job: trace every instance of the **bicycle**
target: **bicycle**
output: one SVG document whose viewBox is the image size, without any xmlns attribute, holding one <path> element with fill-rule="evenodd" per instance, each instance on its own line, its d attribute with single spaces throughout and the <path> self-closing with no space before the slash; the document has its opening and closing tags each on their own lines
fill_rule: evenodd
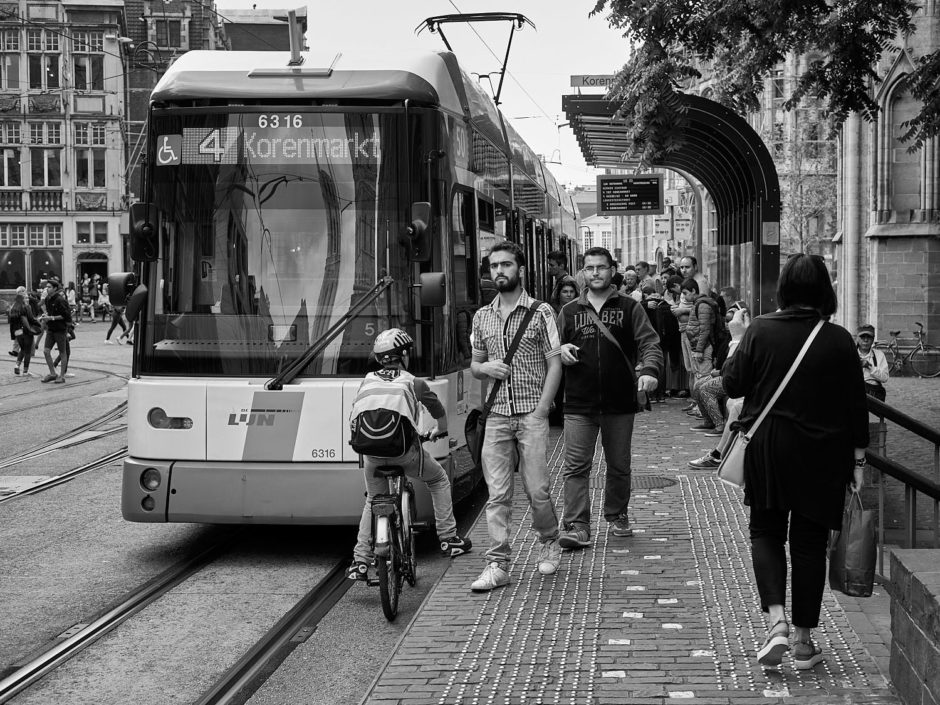
<svg viewBox="0 0 940 705">
<path fill-rule="evenodd" d="M 417 556 L 414 532 L 417 527 L 414 489 L 412 483 L 406 479 L 405 468 L 398 465 L 380 465 L 373 472 L 374 476 L 385 478 L 388 485 L 388 493 L 375 495 L 372 500 L 373 532 L 373 550 L 378 578 L 367 580 L 370 586 L 379 585 L 383 613 L 388 621 L 394 621 L 398 613 L 399 598 L 405 581 L 413 588 L 417 582 Z M 421 444 L 447 435 L 433 436 L 429 433 L 419 436 Z"/>
<path fill-rule="evenodd" d="M 908 363 L 915 374 L 922 378 L 934 378 L 940 375 L 940 348 L 925 343 L 926 335 L 923 324 L 915 321 L 918 330 L 912 331 L 918 343 L 905 356 L 900 353 L 898 338 L 901 332 L 900 330 L 892 330 L 888 332 L 892 339 L 887 345 L 887 350 L 891 352 L 892 358 L 889 364 L 889 373 L 899 373 L 903 370 L 904 364 Z"/>
</svg>

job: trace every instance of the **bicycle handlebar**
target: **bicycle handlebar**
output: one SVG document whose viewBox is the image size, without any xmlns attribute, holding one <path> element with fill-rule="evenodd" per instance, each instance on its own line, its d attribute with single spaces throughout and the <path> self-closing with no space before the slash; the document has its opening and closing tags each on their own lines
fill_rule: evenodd
<svg viewBox="0 0 940 705">
<path fill-rule="evenodd" d="M 448 432 L 444 432 L 436 435 L 431 430 L 427 433 L 419 436 L 421 443 L 431 442 L 449 436 Z"/>
</svg>

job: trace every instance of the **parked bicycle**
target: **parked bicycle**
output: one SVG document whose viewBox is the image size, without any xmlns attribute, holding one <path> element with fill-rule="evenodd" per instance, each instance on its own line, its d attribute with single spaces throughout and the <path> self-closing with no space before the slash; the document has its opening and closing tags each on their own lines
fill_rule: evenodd
<svg viewBox="0 0 940 705">
<path fill-rule="evenodd" d="M 923 378 L 932 378 L 940 376 L 940 348 L 926 343 L 926 332 L 922 323 L 914 322 L 918 329 L 913 332 L 917 343 L 906 355 L 901 353 L 898 342 L 899 330 L 890 330 L 891 341 L 884 347 L 892 354 L 889 363 L 889 372 L 895 374 L 902 373 L 905 363 L 909 364 L 914 373 Z"/>
<path fill-rule="evenodd" d="M 405 476 L 405 468 L 398 465 L 383 465 L 375 468 L 373 476 L 385 478 L 389 487 L 387 493 L 375 495 L 372 500 L 373 532 L 373 550 L 378 579 L 369 579 L 368 584 L 379 586 L 383 611 L 387 620 L 392 621 L 397 617 L 400 596 L 405 580 L 413 588 L 417 579 L 417 560 L 415 530 L 420 525 L 416 520 L 415 496 L 413 485 Z M 420 437 L 421 443 L 432 441 L 447 434 L 433 436 L 429 433 Z"/>
</svg>

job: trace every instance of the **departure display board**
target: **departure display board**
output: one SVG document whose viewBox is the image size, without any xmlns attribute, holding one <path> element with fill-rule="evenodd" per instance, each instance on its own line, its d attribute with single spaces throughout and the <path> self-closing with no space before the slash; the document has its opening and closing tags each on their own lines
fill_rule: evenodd
<svg viewBox="0 0 940 705">
<path fill-rule="evenodd" d="M 628 175 L 601 175 L 597 177 L 597 199 L 599 215 L 656 215 L 664 213 L 664 198 L 663 175 L 658 174 Z"/>
</svg>

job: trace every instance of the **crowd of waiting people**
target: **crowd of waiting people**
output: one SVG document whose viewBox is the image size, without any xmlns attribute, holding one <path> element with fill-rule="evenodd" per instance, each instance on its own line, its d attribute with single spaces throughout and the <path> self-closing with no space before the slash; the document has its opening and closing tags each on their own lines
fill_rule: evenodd
<svg viewBox="0 0 940 705">
<path fill-rule="evenodd" d="M 700 419 L 693 429 L 720 439 L 715 450 L 689 465 L 700 468 L 717 467 L 734 431 L 749 429 L 767 405 L 774 409 L 750 441 L 744 463 L 745 492 L 757 592 L 770 626 L 756 657 L 761 666 L 776 666 L 791 648 L 796 669 L 811 669 L 824 659 L 811 634 L 819 624 L 829 530 L 840 528 L 846 487 L 857 492 L 862 484 L 868 438 L 866 382 L 878 362 L 862 358 L 861 339 L 826 321 L 836 310 L 836 298 L 823 259 L 799 253 L 783 267 L 777 288 L 778 311 L 753 319 L 731 286 L 715 292 L 692 256 L 664 263 L 657 277 L 646 261 L 620 271 L 607 249 L 594 246 L 584 253 L 582 268 L 572 276 L 561 251 L 548 255 L 554 285 L 549 303 L 533 300 L 523 288 L 525 256 L 519 245 L 505 241 L 493 247 L 487 260 L 496 297 L 476 312 L 472 326 L 472 375 L 499 387 L 488 405 L 481 457 L 483 474 L 488 487 L 486 568 L 469 587 L 476 592 L 490 591 L 510 583 L 512 498 L 516 471 L 523 482 L 539 547 L 536 559 L 538 573 L 548 576 L 558 571 L 563 549 L 578 551 L 592 546 L 590 476 L 599 434 L 606 464 L 602 509 L 609 534 L 623 539 L 634 535 L 628 512 L 631 490 L 631 447 L 635 415 L 648 399 L 689 398 L 687 412 Z M 561 399 L 564 434 L 563 497 L 560 520 L 550 493 L 547 453 L 549 416 Z M 785 605 L 789 571 L 794 642 Z M 774 394 L 797 367 L 805 354 L 805 362 L 783 394 Z"/>
</svg>

